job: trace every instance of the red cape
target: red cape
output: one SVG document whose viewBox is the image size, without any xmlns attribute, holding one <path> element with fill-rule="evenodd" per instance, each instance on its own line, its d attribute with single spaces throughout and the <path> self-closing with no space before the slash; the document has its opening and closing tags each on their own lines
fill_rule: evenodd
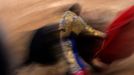
<svg viewBox="0 0 134 75">
<path fill-rule="evenodd" d="M 106 31 L 107 35 L 107 38 L 104 40 L 102 48 L 96 52 L 97 57 L 99 57 L 102 61 L 106 63 L 110 63 L 116 60 L 130 56 L 134 51 L 134 6 L 133 6 L 129 8 L 122 13 L 121 13 L 119 17 L 115 19 L 107 29 Z"/>
</svg>

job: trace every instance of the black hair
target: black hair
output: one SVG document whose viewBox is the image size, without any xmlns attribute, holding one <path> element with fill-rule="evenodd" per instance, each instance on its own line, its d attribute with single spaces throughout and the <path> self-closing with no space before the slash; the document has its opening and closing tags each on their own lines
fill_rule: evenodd
<svg viewBox="0 0 134 75">
<path fill-rule="evenodd" d="M 6 55 L 5 51 L 6 53 L 5 49 L 6 50 L 5 46 L 3 42 L 3 35 L 1 34 L 1 30 L 0 32 L 0 75 L 9 75 L 8 72 L 8 62 L 6 56 Z"/>
<path fill-rule="evenodd" d="M 50 26 L 46 26 L 37 30 L 33 37 L 29 47 L 30 50 L 28 56 L 28 60 L 26 62 L 27 64 L 30 63 L 28 64 L 33 63 L 44 64 L 48 65 L 55 64 L 60 58 L 62 53 L 60 52 L 62 52 L 61 48 L 60 39 L 60 33 L 58 32 L 61 32 L 57 29 L 59 28 L 58 25 L 48 25 Z"/>
</svg>

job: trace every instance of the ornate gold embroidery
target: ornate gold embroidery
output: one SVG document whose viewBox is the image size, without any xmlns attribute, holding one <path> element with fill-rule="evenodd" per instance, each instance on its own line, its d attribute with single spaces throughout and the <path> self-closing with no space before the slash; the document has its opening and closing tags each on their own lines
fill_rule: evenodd
<svg viewBox="0 0 134 75">
<path fill-rule="evenodd" d="M 74 56 L 72 46 L 72 42 L 68 39 L 64 39 L 64 37 L 66 37 L 70 36 L 70 33 L 76 33 L 74 34 L 79 35 L 80 33 L 92 36 L 103 37 L 105 37 L 105 34 L 99 31 L 94 29 L 89 25 L 86 24 L 82 19 L 83 18 L 81 18 L 74 13 L 70 11 L 69 11 L 65 12 L 65 13 L 62 18 L 59 27 L 60 25 L 59 29 L 61 30 L 60 35 L 62 47 L 64 53 L 65 59 L 66 57 L 67 63 L 71 66 L 69 66 L 71 73 L 74 72 L 72 73 L 76 72 L 81 69 L 81 68 L 77 62 Z"/>
<path fill-rule="evenodd" d="M 65 36 L 70 36 L 68 35 L 72 32 L 78 35 L 80 33 L 86 34 L 91 36 L 104 37 L 106 36 L 104 33 L 93 28 L 89 25 L 86 24 L 81 17 L 78 16 L 74 13 L 70 11 L 69 11 L 65 12 L 65 13 L 62 18 L 60 24 L 60 29 L 63 30 L 62 35 Z"/>
</svg>

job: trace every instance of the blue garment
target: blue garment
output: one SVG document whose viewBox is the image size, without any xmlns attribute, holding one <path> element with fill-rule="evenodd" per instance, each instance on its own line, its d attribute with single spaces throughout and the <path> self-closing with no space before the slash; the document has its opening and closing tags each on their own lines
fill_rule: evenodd
<svg viewBox="0 0 134 75">
<path fill-rule="evenodd" d="M 76 42 L 76 40 L 72 37 L 70 37 L 71 43 L 72 41 L 72 48 L 73 46 L 72 50 L 73 48 L 73 53 L 75 58 L 81 69 L 85 68 L 86 66 L 83 61 L 82 61 L 80 56 L 79 56 L 77 47 Z"/>
</svg>

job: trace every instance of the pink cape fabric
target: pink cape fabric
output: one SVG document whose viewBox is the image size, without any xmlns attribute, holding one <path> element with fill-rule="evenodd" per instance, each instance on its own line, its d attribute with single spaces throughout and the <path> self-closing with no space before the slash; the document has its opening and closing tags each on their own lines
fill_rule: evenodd
<svg viewBox="0 0 134 75">
<path fill-rule="evenodd" d="M 116 60 L 124 58 L 130 56 L 134 51 L 134 6 L 133 6 L 129 8 L 122 13 L 120 14 L 122 15 L 118 16 L 119 17 L 115 19 L 107 29 L 106 31 L 107 35 L 107 38 L 104 40 L 102 48 L 95 53 L 97 53 L 96 56 L 102 60 L 100 61 L 103 61 L 105 63 L 110 63 Z"/>
<path fill-rule="evenodd" d="M 89 70 L 88 71 L 85 67 L 85 69 L 83 69 L 71 75 L 92 75 Z"/>
</svg>

